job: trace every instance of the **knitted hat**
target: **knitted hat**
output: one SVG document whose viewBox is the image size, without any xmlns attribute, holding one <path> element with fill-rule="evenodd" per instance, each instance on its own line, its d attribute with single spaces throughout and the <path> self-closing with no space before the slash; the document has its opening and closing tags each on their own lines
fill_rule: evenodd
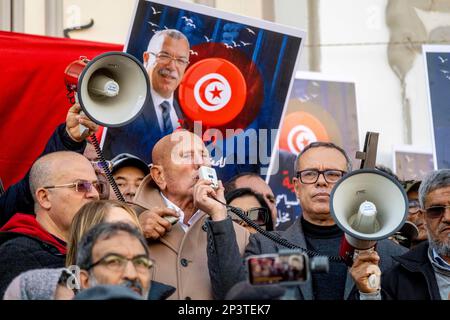
<svg viewBox="0 0 450 320">
<path fill-rule="evenodd" d="M 56 269 L 36 269 L 25 272 L 16 277 L 8 287 L 4 295 L 4 300 L 53 300 L 58 283 L 58 281 L 64 268 L 58 268 Z"/>
</svg>

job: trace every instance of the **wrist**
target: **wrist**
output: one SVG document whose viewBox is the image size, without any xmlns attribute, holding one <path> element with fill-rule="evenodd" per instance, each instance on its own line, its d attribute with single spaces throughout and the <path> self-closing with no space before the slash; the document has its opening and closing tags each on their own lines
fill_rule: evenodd
<svg viewBox="0 0 450 320">
<path fill-rule="evenodd" d="M 213 221 L 221 221 L 226 219 L 228 215 L 227 214 L 227 210 L 225 206 L 223 206 L 219 209 L 213 211 L 215 212 L 211 212 L 210 216 Z"/>
<path fill-rule="evenodd" d="M 66 124 L 65 131 L 66 133 L 69 139 L 70 139 L 74 142 L 78 143 L 82 142 L 82 140 L 78 140 L 75 138 L 73 136 L 67 126 Z"/>
<path fill-rule="evenodd" d="M 360 300 L 381 300 L 381 289 L 377 289 L 376 291 L 368 293 L 367 292 L 363 292 L 359 290 L 359 294 Z"/>
</svg>

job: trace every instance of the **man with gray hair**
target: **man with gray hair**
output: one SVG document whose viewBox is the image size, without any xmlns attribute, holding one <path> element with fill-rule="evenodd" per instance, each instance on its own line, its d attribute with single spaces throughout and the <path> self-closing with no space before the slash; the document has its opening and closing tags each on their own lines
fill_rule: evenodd
<svg viewBox="0 0 450 320">
<path fill-rule="evenodd" d="M 149 42 L 147 49 L 143 54 L 143 63 L 150 79 L 150 88 L 151 98 L 140 116 L 130 124 L 117 128 L 107 128 L 103 150 L 107 158 L 111 158 L 121 153 L 131 153 L 149 163 L 151 162 L 151 151 L 155 143 L 164 136 L 171 133 L 182 124 L 184 116 L 174 96 L 175 91 L 179 85 L 189 63 L 190 45 L 185 35 L 176 29 L 169 29 L 156 32 Z M 128 141 L 133 141 L 132 145 Z"/>
<path fill-rule="evenodd" d="M 419 191 L 419 199 L 424 218 L 424 222 L 428 237 L 428 241 L 422 242 L 407 253 L 399 257 L 394 258 L 399 264 L 382 275 L 382 290 L 386 299 L 410 300 L 450 300 L 450 169 L 442 169 L 431 173 L 422 181 Z"/>
<path fill-rule="evenodd" d="M 118 222 L 116 223 L 103 223 L 95 226 L 91 229 L 83 236 L 78 245 L 77 256 L 77 264 L 80 268 L 80 281 L 81 289 L 83 290 L 100 285 L 119 285 L 127 287 L 132 290 L 143 298 L 147 299 L 150 288 L 153 263 L 149 255 L 149 250 L 145 239 L 137 228 L 126 223 Z"/>
</svg>

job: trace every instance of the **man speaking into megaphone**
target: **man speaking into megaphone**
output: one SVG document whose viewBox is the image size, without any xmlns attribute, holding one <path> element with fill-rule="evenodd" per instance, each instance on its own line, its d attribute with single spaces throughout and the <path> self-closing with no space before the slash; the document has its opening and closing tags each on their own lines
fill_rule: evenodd
<svg viewBox="0 0 450 320">
<path fill-rule="evenodd" d="M 331 257 L 338 258 L 344 233 L 334 220 L 330 212 L 330 194 L 335 184 L 351 171 L 351 161 L 343 149 L 332 143 L 314 142 L 309 145 L 299 154 L 295 163 L 295 169 L 296 175 L 293 179 L 296 195 L 301 205 L 303 214 L 285 231 L 275 232 L 281 237 L 300 247 Z M 360 290 L 360 299 L 371 299 L 373 294 L 378 294 L 379 285 L 370 282 L 370 275 L 378 275 L 392 266 L 393 262 L 392 257 L 404 253 L 407 249 L 389 240 L 381 240 L 377 242 L 376 251 L 361 252 L 355 258 L 351 268 L 354 278 L 350 275 L 348 267 L 341 259 L 330 259 L 329 272 L 325 274 L 313 274 L 308 281 L 297 287 L 296 298 L 308 300 L 340 300 L 349 298 L 352 291 Z M 210 274 L 216 298 L 223 298 L 233 285 L 246 279 L 246 273 L 240 258 L 238 249 L 232 237 L 233 233 L 231 221 L 218 215 L 212 215 L 212 221 L 207 222 L 210 243 L 207 247 L 215 250 L 208 250 L 209 266 L 220 265 L 222 268 L 210 268 Z M 246 249 L 245 256 L 273 253 L 286 248 L 264 237 L 260 234 L 250 235 L 249 244 Z"/>
</svg>

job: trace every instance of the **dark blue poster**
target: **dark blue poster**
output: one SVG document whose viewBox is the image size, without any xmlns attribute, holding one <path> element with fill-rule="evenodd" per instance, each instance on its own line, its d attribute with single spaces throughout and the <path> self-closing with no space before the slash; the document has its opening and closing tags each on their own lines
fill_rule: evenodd
<svg viewBox="0 0 450 320">
<path fill-rule="evenodd" d="M 309 144 L 316 141 L 331 142 L 342 147 L 352 160 L 359 149 L 356 91 L 354 82 L 343 79 L 337 79 L 317 73 L 298 72 L 295 78 L 288 104 L 280 130 L 278 149 L 279 156 L 273 159 L 280 161 L 275 167 L 275 174 L 268 175 L 266 180 L 276 195 L 276 201 L 278 216 L 278 230 L 285 230 L 301 213 L 301 208 L 296 196 L 292 179 L 295 175 L 294 165 L 298 154 Z"/>
<path fill-rule="evenodd" d="M 429 101 L 431 113 L 435 168 L 439 169 L 450 168 L 450 46 L 424 46 L 424 54 L 426 62 L 428 76 L 429 96 Z"/>
<path fill-rule="evenodd" d="M 151 151 L 155 143 L 163 136 L 177 128 L 186 128 L 201 136 L 211 153 L 212 161 L 220 179 L 226 181 L 237 173 L 250 171 L 266 175 L 284 108 L 305 35 L 303 31 L 285 27 L 268 22 L 231 14 L 207 7 L 178 1 L 142 1 L 138 3 L 125 51 L 140 59 L 146 67 L 146 55 L 166 60 L 172 65 L 177 65 L 181 71 L 173 73 L 169 70 L 165 76 L 180 77 L 180 84 L 168 95 L 175 111 L 172 118 L 159 114 L 155 105 L 145 106 L 143 114 L 131 124 L 118 128 L 108 128 L 102 139 L 104 153 L 109 156 L 124 152 L 133 153 L 151 164 Z M 190 47 L 188 57 L 170 52 L 152 52 L 151 38 L 160 33 L 172 29 L 178 30 L 187 38 Z M 158 100 L 156 81 L 148 71 L 152 84 L 152 100 Z"/>
</svg>

